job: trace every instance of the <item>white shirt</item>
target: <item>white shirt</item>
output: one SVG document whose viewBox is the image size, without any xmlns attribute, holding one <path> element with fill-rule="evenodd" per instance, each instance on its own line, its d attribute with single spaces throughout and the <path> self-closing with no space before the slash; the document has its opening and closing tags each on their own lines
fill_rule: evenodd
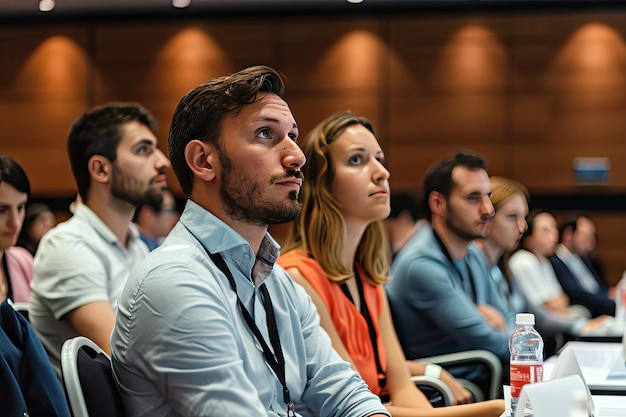
<svg viewBox="0 0 626 417">
<path fill-rule="evenodd" d="M 529 251 L 525 250 L 519 250 L 512 255 L 509 262 L 509 266 L 514 277 L 525 296 L 532 304 L 541 305 L 562 293 L 562 289 L 551 265 L 547 258 L 540 259 Z"/>
<path fill-rule="evenodd" d="M 30 322 L 45 346 L 51 361 L 60 376 L 60 351 L 64 341 L 78 335 L 65 317 L 70 311 L 92 302 L 105 301 L 109 302 L 115 313 L 117 309 L 117 300 L 132 267 L 147 255 L 148 250 L 145 244 L 138 238 L 139 234 L 135 226 L 129 223 L 129 237 L 127 249 L 120 245 L 116 236 L 102 221 L 97 215 L 84 204 L 79 204 L 72 218 L 57 226 L 46 234 L 39 245 L 35 258 L 29 312 Z"/>
</svg>

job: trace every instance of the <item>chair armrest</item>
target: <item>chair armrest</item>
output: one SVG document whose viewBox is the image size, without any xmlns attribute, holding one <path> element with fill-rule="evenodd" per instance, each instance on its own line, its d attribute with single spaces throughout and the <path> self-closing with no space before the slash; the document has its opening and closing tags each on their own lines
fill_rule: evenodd
<svg viewBox="0 0 626 417">
<path fill-rule="evenodd" d="M 421 362 L 434 363 L 444 367 L 459 364 L 469 364 L 478 362 L 486 365 L 490 372 L 491 376 L 491 381 L 489 391 L 489 399 L 493 399 L 498 398 L 502 379 L 502 363 L 496 355 L 486 350 L 479 349 L 432 356 L 418 359 Z"/>
<path fill-rule="evenodd" d="M 411 379 L 418 388 L 421 386 L 427 386 L 432 388 L 438 391 L 442 396 L 445 406 L 449 406 L 454 404 L 454 399 L 451 391 L 448 386 L 439 379 L 429 376 L 421 375 L 423 376 L 412 376 Z"/>
</svg>

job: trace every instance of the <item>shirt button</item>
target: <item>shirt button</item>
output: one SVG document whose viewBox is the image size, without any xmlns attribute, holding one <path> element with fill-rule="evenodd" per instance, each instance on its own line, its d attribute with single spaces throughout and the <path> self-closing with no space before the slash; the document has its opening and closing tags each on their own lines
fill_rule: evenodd
<svg viewBox="0 0 626 417">
<path fill-rule="evenodd" d="M 250 255 L 246 253 L 244 256 L 246 259 L 250 259 Z"/>
</svg>

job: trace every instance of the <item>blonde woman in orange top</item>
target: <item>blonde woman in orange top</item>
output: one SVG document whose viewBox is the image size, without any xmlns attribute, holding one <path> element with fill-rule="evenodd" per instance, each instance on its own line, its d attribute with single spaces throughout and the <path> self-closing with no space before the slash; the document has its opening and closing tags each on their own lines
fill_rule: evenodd
<svg viewBox="0 0 626 417">
<path fill-rule="evenodd" d="M 301 144 L 308 161 L 302 169 L 305 179 L 301 192 L 302 212 L 298 220 L 292 224 L 289 237 L 278 263 L 285 268 L 292 278 L 306 289 L 318 309 L 322 326 L 330 336 L 335 350 L 359 372 L 373 392 L 390 401 L 387 407 L 394 417 L 404 416 L 493 417 L 500 416 L 504 410 L 504 401 L 497 400 L 434 409 L 423 393 L 419 391 L 410 379 L 410 371 L 396 336 L 382 283 L 386 281 L 390 255 L 382 222 L 389 214 L 389 172 L 384 165 L 384 156 L 368 120 L 346 112 L 336 114 L 317 125 Z M 469 401 L 470 395 L 444 370 L 442 375 L 456 392 L 460 402 Z M 413 364 L 423 370 L 426 364 Z"/>
</svg>

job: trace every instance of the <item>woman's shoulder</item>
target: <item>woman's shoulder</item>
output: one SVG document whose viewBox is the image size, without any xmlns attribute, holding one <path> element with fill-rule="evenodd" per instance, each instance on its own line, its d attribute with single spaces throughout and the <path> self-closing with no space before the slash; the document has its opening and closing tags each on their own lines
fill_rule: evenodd
<svg viewBox="0 0 626 417">
<path fill-rule="evenodd" d="M 318 262 L 314 259 L 308 256 L 302 250 L 294 250 L 281 254 L 277 262 L 280 266 L 289 272 L 290 269 L 296 269 L 300 275 L 309 281 L 318 277 L 323 276 L 325 279 L 325 274 Z"/>
<path fill-rule="evenodd" d="M 17 246 L 13 246 L 5 249 L 5 253 L 7 256 L 7 262 L 11 261 L 16 262 L 22 265 L 25 264 L 31 264 L 32 266 L 33 261 L 33 257 L 31 253 L 26 249 L 22 247 Z"/>
</svg>

